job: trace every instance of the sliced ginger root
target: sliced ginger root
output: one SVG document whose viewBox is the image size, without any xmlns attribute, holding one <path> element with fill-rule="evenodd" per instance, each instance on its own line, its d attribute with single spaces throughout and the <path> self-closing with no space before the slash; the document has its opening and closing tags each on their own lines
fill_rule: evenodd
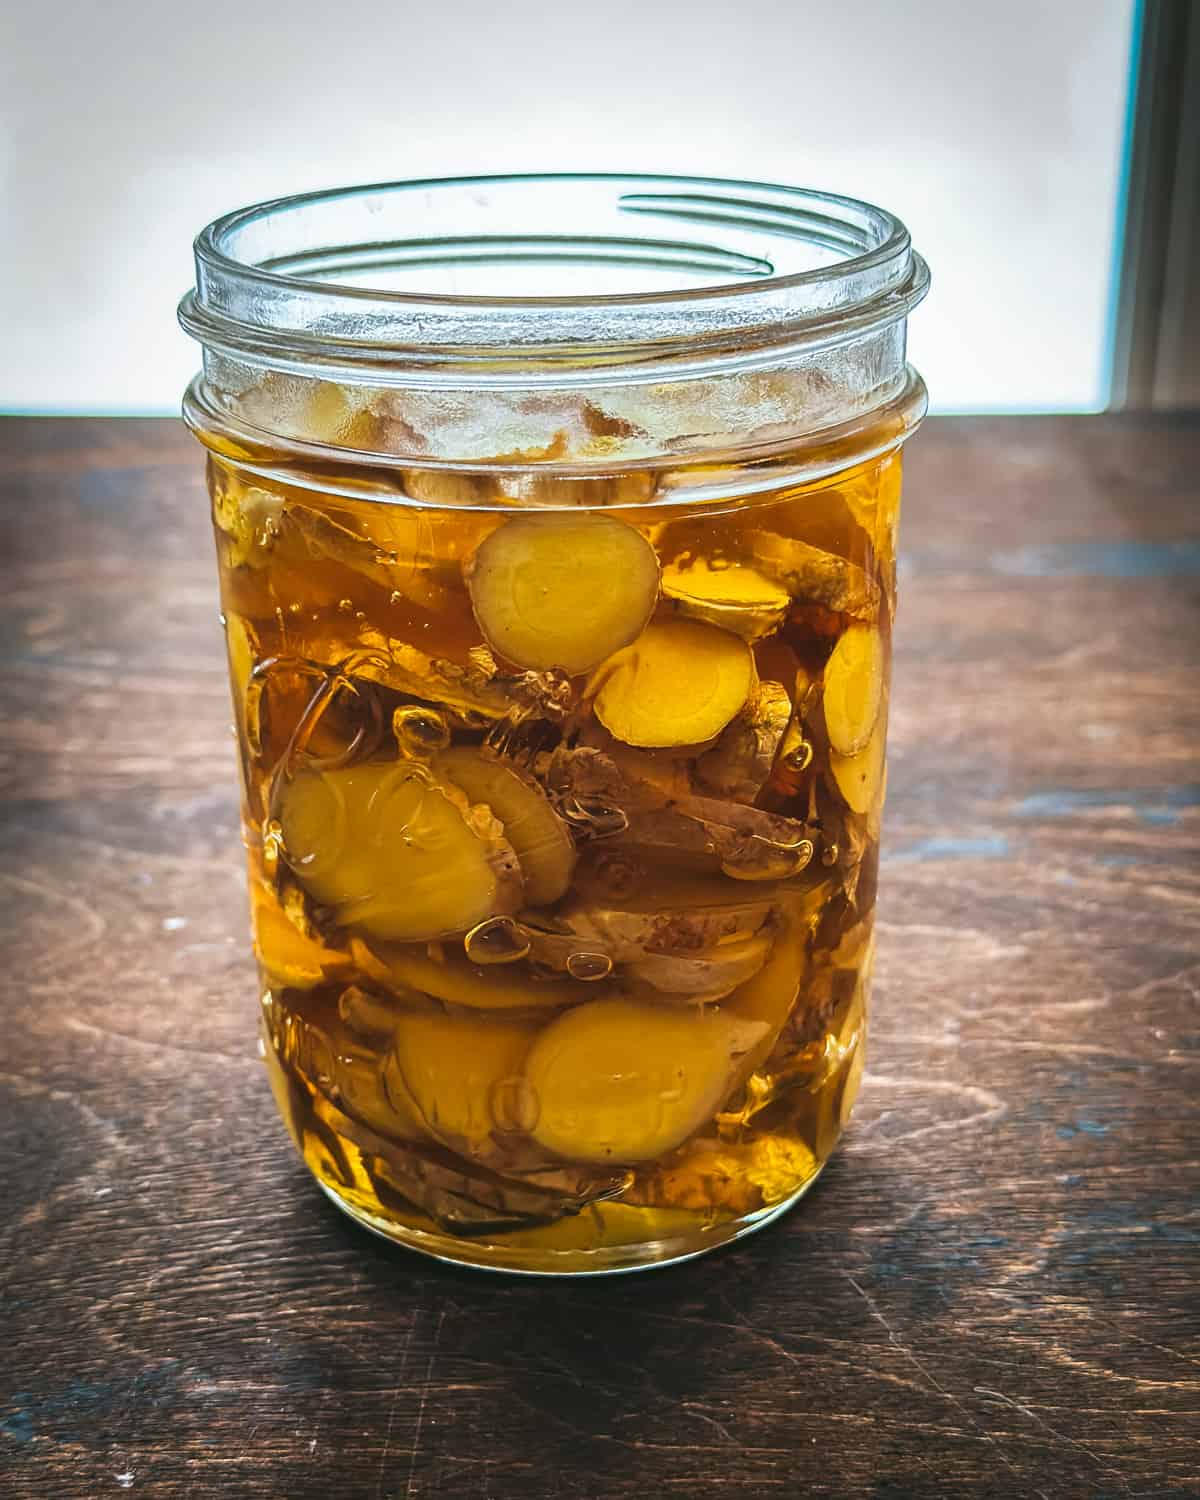
<svg viewBox="0 0 1200 1500">
<path fill-rule="evenodd" d="M 516 856 L 486 806 L 472 806 L 458 789 L 437 784 L 417 767 L 387 763 L 322 772 L 301 771 L 281 784 L 278 809 L 286 858 L 298 881 L 316 902 L 332 909 L 337 922 L 388 940 L 422 941 L 462 932 L 492 914 L 517 910 L 522 900 Z"/>
<path fill-rule="evenodd" d="M 235 471 L 211 459 L 209 470 L 212 501 L 212 516 L 226 566 L 231 569 L 242 567 L 263 568 L 270 559 L 279 533 L 284 503 L 282 494 L 242 480 Z"/>
<path fill-rule="evenodd" d="M 301 990 L 308 990 L 325 981 L 332 970 L 345 965 L 344 955 L 328 949 L 298 928 L 279 906 L 273 893 L 256 880 L 251 882 L 251 904 L 254 952 L 264 974 L 271 984 Z"/>
<path fill-rule="evenodd" d="M 722 943 L 752 937 L 768 924 L 776 905 L 772 894 L 734 885 L 720 877 L 682 876 L 660 871 L 649 888 L 640 887 L 622 899 L 591 898 L 585 889 L 562 916 L 565 925 L 582 940 L 581 945 L 596 947 L 611 954 L 617 963 L 636 962 L 650 953 L 683 955 L 710 949 Z"/>
<path fill-rule="evenodd" d="M 871 625 L 854 623 L 841 634 L 825 666 L 823 702 L 826 727 L 832 750 L 843 756 L 855 756 L 867 746 L 877 721 L 882 698 L 884 655 L 881 634 Z"/>
<path fill-rule="evenodd" d="M 781 920 L 768 958 L 756 973 L 730 995 L 722 1004 L 723 1013 L 747 1023 L 758 1023 L 763 1029 L 759 1040 L 740 1061 L 735 1082 L 739 1086 L 762 1065 L 775 1045 L 797 1002 L 807 967 L 805 927 L 798 909 L 790 908 Z"/>
<path fill-rule="evenodd" d="M 696 761 L 696 777 L 702 787 L 720 796 L 744 803 L 753 803 L 770 776 L 776 755 L 792 716 L 792 700 L 782 683 L 763 680 L 754 696 L 724 730 L 715 745 Z"/>
<path fill-rule="evenodd" d="M 658 595 L 659 573 L 655 551 L 640 533 L 620 519 L 601 514 L 524 515 L 507 521 L 484 540 L 466 569 L 473 610 L 482 631 L 493 651 L 522 667 L 539 670 L 558 668 L 573 676 L 590 670 L 640 635 Z"/>
<path fill-rule="evenodd" d="M 356 1047 L 341 1043 L 333 1060 L 333 1076 L 342 1110 L 386 1139 L 419 1140 L 427 1137 L 429 1132 L 400 1072 L 393 1053 L 389 1052 L 381 1064 L 376 1050 Z"/>
<path fill-rule="evenodd" d="M 318 381 L 312 384 L 307 393 L 300 424 L 304 434 L 315 441 L 345 448 L 371 450 L 378 446 L 381 422 L 369 406 L 356 399 L 348 389 L 334 382 Z"/>
<path fill-rule="evenodd" d="M 720 566 L 702 557 L 674 560 L 663 569 L 662 593 L 678 614 L 721 627 L 752 642 L 772 634 L 783 621 L 791 601 L 787 591 L 754 569 L 740 564 L 728 563 Z"/>
<path fill-rule="evenodd" d="M 603 999 L 572 1009 L 553 1023 L 536 1039 L 525 1060 L 524 1075 L 537 1098 L 537 1122 L 531 1133 L 542 1146 L 564 1157 L 595 1163 L 647 1161 L 675 1148 L 713 1115 L 726 1095 L 736 1060 L 762 1038 L 763 1025 L 728 1019 L 715 1008 L 691 1009 L 663 1008 L 622 999 Z"/>
<path fill-rule="evenodd" d="M 704 622 L 681 619 L 652 623 L 632 645 L 608 659 L 592 680 L 595 714 L 612 735 L 630 745 L 649 748 L 702 744 L 717 736 L 743 707 L 755 683 L 754 659 L 747 644 L 736 635 Z"/>
<path fill-rule="evenodd" d="M 771 934 L 760 929 L 759 933 L 686 954 L 666 954 L 648 953 L 628 967 L 629 975 L 662 993 L 663 997 L 694 1004 L 715 1002 L 723 999 L 752 977 L 766 962 L 772 946 Z"/>
<path fill-rule="evenodd" d="M 258 654 L 257 644 L 252 630 L 239 614 L 228 610 L 224 617 L 226 641 L 235 713 L 238 725 L 244 730 L 245 705 L 248 687 Z"/>
<path fill-rule="evenodd" d="M 693 1142 L 663 1170 L 648 1174 L 645 1184 L 639 1182 L 631 1191 L 630 1202 L 665 1206 L 661 1211 L 680 1212 L 687 1210 L 742 1215 L 786 1199 L 803 1186 L 820 1164 L 808 1144 L 788 1134 L 761 1134 L 736 1144 L 720 1144 L 704 1137 Z"/>
<path fill-rule="evenodd" d="M 575 863 L 575 847 L 567 826 L 555 812 L 537 781 L 516 768 L 469 747 L 448 748 L 436 760 L 435 771 L 458 787 L 472 803 L 485 803 L 502 822 L 505 836 L 517 855 L 525 887 L 525 900 L 530 907 L 552 904 L 567 891 Z"/>
<path fill-rule="evenodd" d="M 434 1012 L 401 1014 L 394 1035 L 394 1056 L 411 1099 L 430 1130 L 447 1144 L 477 1156 L 487 1147 L 494 1129 L 527 1131 L 536 1119 L 536 1102 L 521 1075 L 522 1064 L 538 1029 L 529 1021 L 466 1015 L 450 1016 Z"/>
<path fill-rule="evenodd" d="M 586 1205 L 581 1212 L 562 1217 L 553 1223 L 506 1234 L 505 1244 L 511 1247 L 558 1251 L 591 1251 L 602 1247 L 643 1243 L 649 1239 L 664 1239 L 693 1234 L 703 1230 L 710 1218 L 705 1213 L 633 1205 L 623 1202 L 602 1200 Z"/>
<path fill-rule="evenodd" d="M 832 749 L 830 756 L 830 767 L 837 786 L 847 804 L 854 812 L 870 816 L 876 808 L 882 791 L 885 765 L 885 723 L 880 715 L 865 747 L 856 754 L 847 757 Z"/>
<path fill-rule="evenodd" d="M 484 967 L 459 959 L 436 960 L 419 948 L 376 942 L 369 946 L 360 940 L 351 940 L 351 955 L 360 968 L 378 983 L 390 989 L 411 990 L 454 1005 L 483 1010 L 557 1008 L 580 1000 L 580 986 L 570 979 L 532 979 L 521 966 Z"/>
<path fill-rule="evenodd" d="M 860 618 L 871 618 L 876 611 L 880 597 L 878 585 L 862 568 L 841 556 L 800 540 L 762 531 L 753 538 L 753 557 L 759 568 L 783 587 L 800 603 L 816 603 L 834 611 Z"/>
</svg>

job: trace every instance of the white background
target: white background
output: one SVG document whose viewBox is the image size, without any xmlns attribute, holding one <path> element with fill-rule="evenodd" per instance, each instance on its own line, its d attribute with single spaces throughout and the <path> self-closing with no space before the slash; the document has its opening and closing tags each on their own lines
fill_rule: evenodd
<svg viewBox="0 0 1200 1500">
<path fill-rule="evenodd" d="M 1106 401 L 1105 348 L 1131 40 L 1133 0 L 1008 0 L 1004 6 L 964 5 L 961 0 L 845 0 L 834 6 L 797 0 L 589 0 L 331 4 L 326 0 L 75 0 L 0 0 L 0 411 L 172 411 L 198 356 L 174 324 L 174 304 L 191 279 L 190 238 L 210 217 L 241 204 L 295 190 L 401 177 L 512 170 L 652 170 L 762 178 L 862 195 L 899 213 L 932 266 L 935 290 L 913 320 L 911 349 L 940 409 L 1090 409 Z"/>
</svg>

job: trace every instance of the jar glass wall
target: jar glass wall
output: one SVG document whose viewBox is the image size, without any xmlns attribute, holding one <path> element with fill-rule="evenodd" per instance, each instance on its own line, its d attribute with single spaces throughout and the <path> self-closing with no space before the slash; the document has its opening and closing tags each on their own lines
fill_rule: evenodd
<svg viewBox="0 0 1200 1500">
<path fill-rule="evenodd" d="M 679 1259 L 722 1243 L 782 1212 L 814 1181 L 849 1116 L 863 1066 L 890 672 L 902 444 L 923 414 L 924 390 L 904 359 L 905 320 L 928 280 L 901 224 L 877 209 L 828 195 L 708 179 L 553 176 L 386 185 L 267 204 L 219 220 L 197 240 L 197 286 L 180 313 L 205 350 L 184 414 L 206 448 L 237 729 L 266 1059 L 281 1112 L 320 1186 L 353 1217 L 399 1242 L 460 1262 L 525 1271 L 608 1272 Z"/>
</svg>

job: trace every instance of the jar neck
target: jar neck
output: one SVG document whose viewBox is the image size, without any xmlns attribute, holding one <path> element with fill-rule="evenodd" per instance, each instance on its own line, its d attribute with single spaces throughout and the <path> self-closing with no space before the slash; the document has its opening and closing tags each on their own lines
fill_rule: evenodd
<svg viewBox="0 0 1200 1500">
<path fill-rule="evenodd" d="M 792 451 L 800 467 L 820 465 L 830 450 L 901 442 L 923 411 L 923 387 L 905 363 L 905 317 L 925 293 L 929 276 L 900 221 L 870 205 L 811 191 L 707 179 L 560 175 L 393 184 L 283 200 L 241 211 L 209 226 L 196 241 L 197 285 L 181 306 L 181 321 L 204 345 L 204 371 L 188 396 L 187 417 L 201 432 L 221 430 L 239 447 L 317 444 L 353 453 L 364 462 L 469 465 L 552 463 L 565 471 L 731 462 Z"/>
</svg>

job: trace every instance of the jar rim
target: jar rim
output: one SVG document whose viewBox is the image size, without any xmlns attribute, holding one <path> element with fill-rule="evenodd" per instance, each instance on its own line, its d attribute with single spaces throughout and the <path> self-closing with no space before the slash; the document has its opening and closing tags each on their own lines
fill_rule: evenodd
<svg viewBox="0 0 1200 1500">
<path fill-rule="evenodd" d="M 835 193 L 738 179 L 634 173 L 530 173 L 422 179 L 337 188 L 277 198 L 232 211 L 208 224 L 195 239 L 196 285 L 179 306 L 182 326 L 208 348 L 263 362 L 417 371 L 466 365 L 504 377 L 505 368 L 546 365 L 548 380 L 561 381 L 566 365 L 595 376 L 596 367 L 686 365 L 751 356 L 760 349 L 828 347 L 906 317 L 928 288 L 928 271 L 899 218 L 871 204 Z M 421 270 L 455 281 L 468 265 L 545 266 L 552 277 L 568 262 L 641 269 L 648 275 L 703 274 L 704 284 L 559 294 L 516 295 L 420 289 L 387 284 Z M 557 213 L 580 213 L 609 230 L 656 219 L 677 234 L 679 224 L 704 227 L 708 240 L 545 232 Z M 463 235 L 501 199 L 501 213 L 532 213 L 536 234 Z M 378 273 L 384 284 L 348 279 Z M 419 232 L 405 237 L 388 231 L 409 227 Z"/>
</svg>

